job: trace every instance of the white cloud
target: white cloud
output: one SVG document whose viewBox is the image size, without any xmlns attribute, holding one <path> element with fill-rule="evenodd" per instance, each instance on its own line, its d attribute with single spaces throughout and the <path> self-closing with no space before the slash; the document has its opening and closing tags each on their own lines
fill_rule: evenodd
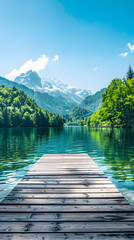
<svg viewBox="0 0 134 240">
<path fill-rule="evenodd" d="M 43 54 L 42 56 L 35 61 L 34 61 L 31 59 L 26 62 L 17 70 L 18 69 L 13 69 L 10 73 L 5 76 L 8 79 L 14 81 L 15 77 L 19 76 L 20 74 L 25 73 L 30 70 L 38 72 L 41 70 L 43 70 L 47 65 L 49 60 L 48 57 L 45 56 L 47 55 Z"/>
<path fill-rule="evenodd" d="M 127 45 L 131 52 L 131 54 L 134 50 L 134 45 L 131 45 L 131 43 L 128 43 Z"/>
<path fill-rule="evenodd" d="M 97 67 L 95 67 L 94 66 L 93 71 L 95 71 L 99 68 Z"/>
<path fill-rule="evenodd" d="M 59 60 L 59 55 L 55 55 L 52 60 L 54 62 Z"/>
<path fill-rule="evenodd" d="M 125 53 L 121 53 L 120 56 L 122 57 L 126 57 L 128 54 L 128 52 L 123 52 Z"/>
</svg>

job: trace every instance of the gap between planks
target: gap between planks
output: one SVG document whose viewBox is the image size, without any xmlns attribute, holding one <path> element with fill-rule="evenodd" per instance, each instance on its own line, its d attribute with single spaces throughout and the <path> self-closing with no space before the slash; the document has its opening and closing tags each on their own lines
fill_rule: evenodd
<svg viewBox="0 0 134 240">
<path fill-rule="evenodd" d="M 122 195 L 93 160 L 86 154 L 70 154 L 48 155 L 44 154 L 37 162 L 4 200 L 0 205 L 0 228 L 1 236 L 4 236 L 5 232 L 12 233 L 11 239 L 18 239 L 15 237 L 20 237 L 25 239 L 26 233 L 30 233 L 31 239 L 38 238 L 44 234 L 45 238 L 51 240 L 56 239 L 80 239 L 81 235 L 83 239 L 109 239 L 127 239 L 126 236 L 129 238 L 134 237 L 134 210 L 124 199 Z M 16 234 L 20 232 L 20 236 Z"/>
</svg>

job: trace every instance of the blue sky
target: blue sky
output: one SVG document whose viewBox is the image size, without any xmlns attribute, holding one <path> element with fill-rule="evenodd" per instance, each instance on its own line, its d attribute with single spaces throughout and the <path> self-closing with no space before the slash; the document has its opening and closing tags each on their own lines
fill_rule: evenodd
<svg viewBox="0 0 134 240">
<path fill-rule="evenodd" d="M 132 0 L 57 0 L 0 0 L 0 56 L 1 76 L 6 76 L 10 77 L 27 70 L 31 67 L 34 70 L 38 71 L 39 75 L 44 78 L 50 78 L 54 77 L 72 86 L 83 88 L 90 89 L 94 92 L 108 85 L 113 78 L 125 76 L 129 63 L 134 68 L 134 1 Z"/>
</svg>

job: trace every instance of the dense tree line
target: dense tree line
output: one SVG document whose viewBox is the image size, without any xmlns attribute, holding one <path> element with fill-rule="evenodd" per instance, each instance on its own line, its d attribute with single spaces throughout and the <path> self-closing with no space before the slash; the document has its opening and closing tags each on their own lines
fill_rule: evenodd
<svg viewBox="0 0 134 240">
<path fill-rule="evenodd" d="M 64 114 L 63 116 L 67 123 L 68 122 L 73 122 L 81 120 L 83 120 L 87 119 L 87 117 L 92 115 L 92 112 L 89 110 L 79 106 L 76 106 L 72 108 L 68 114 Z"/>
<path fill-rule="evenodd" d="M 92 112 L 89 110 L 79 106 L 76 106 L 72 108 L 68 114 L 64 114 L 63 116 L 65 120 L 66 125 L 69 126 L 82 126 L 86 125 L 86 121 L 89 116 L 91 116 Z"/>
<path fill-rule="evenodd" d="M 15 87 L 11 88 L 5 88 L 4 86 L 0 86 L 0 127 L 15 127 L 19 126 L 26 127 L 32 127 L 36 126 L 49 127 L 49 126 L 56 127 L 63 126 L 64 122 L 62 117 L 58 114 L 57 115 L 49 112 L 41 108 L 37 105 L 35 101 L 28 97 L 22 90 L 18 91 Z"/>
<path fill-rule="evenodd" d="M 102 103 L 102 95 L 105 91 L 106 88 L 105 88 L 101 89 L 102 90 L 96 92 L 95 94 L 87 96 L 81 103 L 80 106 L 90 110 L 92 113 L 98 110 L 99 106 L 100 107 Z"/>
<path fill-rule="evenodd" d="M 115 127 L 133 127 L 134 125 L 134 78 L 132 72 L 132 70 L 129 66 L 129 72 L 128 70 L 127 76 L 132 77 L 127 79 L 124 78 L 123 80 L 119 79 L 114 79 L 110 84 L 106 90 L 102 95 L 102 104 L 98 111 L 93 114 L 87 121 L 87 125 L 94 126 L 103 126 L 103 125 Z"/>
</svg>

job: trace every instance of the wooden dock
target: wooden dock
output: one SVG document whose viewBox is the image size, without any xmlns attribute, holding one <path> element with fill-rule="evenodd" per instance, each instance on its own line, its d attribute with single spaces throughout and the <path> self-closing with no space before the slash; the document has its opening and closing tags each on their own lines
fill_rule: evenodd
<svg viewBox="0 0 134 240">
<path fill-rule="evenodd" d="M 86 240 L 90 239 L 97 240 L 134 239 L 134 209 L 127 203 L 122 195 L 90 157 L 86 154 L 71 154 L 55 155 L 43 155 L 3 201 L 0 205 L 0 239 L 4 239 L 21 240 L 25 239 L 32 240 L 36 239 L 43 240 L 60 240 L 62 239 L 77 240 L 81 239 Z"/>
</svg>

